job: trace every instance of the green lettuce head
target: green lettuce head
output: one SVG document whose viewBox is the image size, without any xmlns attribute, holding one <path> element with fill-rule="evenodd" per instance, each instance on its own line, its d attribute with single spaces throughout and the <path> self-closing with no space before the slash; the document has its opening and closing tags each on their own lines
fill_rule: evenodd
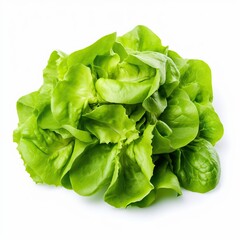
<svg viewBox="0 0 240 240">
<path fill-rule="evenodd" d="M 90 46 L 69 55 L 59 51 L 54 51 L 51 55 L 47 65 L 43 72 L 44 83 L 38 90 L 20 98 L 17 103 L 17 109 L 19 120 L 18 127 L 13 134 L 14 141 L 18 144 L 18 150 L 24 162 L 27 171 L 35 182 L 61 186 L 70 189 L 83 196 L 91 195 L 102 189 L 104 190 L 104 200 L 113 206 L 119 208 L 134 205 L 141 207 L 148 206 L 161 197 L 163 189 L 181 196 L 181 187 L 198 192 L 206 192 L 214 188 L 219 181 L 220 169 L 218 156 L 213 146 L 223 136 L 223 127 L 212 105 L 213 97 L 211 79 L 211 72 L 207 64 L 202 61 L 183 59 L 176 53 L 163 46 L 159 37 L 146 27 L 138 26 L 131 31 L 120 37 L 114 33 L 105 36 Z"/>
</svg>

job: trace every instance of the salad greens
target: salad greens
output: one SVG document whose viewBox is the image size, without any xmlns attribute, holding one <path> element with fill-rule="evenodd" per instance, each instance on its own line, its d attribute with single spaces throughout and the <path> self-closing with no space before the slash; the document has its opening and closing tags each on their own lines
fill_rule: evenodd
<svg viewBox="0 0 240 240">
<path fill-rule="evenodd" d="M 206 63 L 200 60 L 184 59 L 175 52 L 162 45 L 160 38 L 145 26 L 137 26 L 131 31 L 117 38 L 116 33 L 107 35 L 91 45 L 81 50 L 74 52 L 69 55 L 59 51 L 53 51 L 43 72 L 44 82 L 38 90 L 22 97 L 17 102 L 17 109 L 19 120 L 18 128 L 13 132 L 13 139 L 18 145 L 18 150 L 24 162 L 27 171 L 36 183 L 44 183 L 72 189 L 77 193 L 84 196 L 92 195 L 101 189 L 104 191 L 104 200 L 112 206 L 122 208 L 130 205 L 145 207 L 151 204 L 161 197 L 163 190 L 167 190 L 178 195 L 182 194 L 181 187 L 201 193 L 209 191 L 217 185 L 220 175 L 220 169 L 219 158 L 213 146 L 221 139 L 223 132 L 223 126 L 212 104 L 213 96 L 210 69 Z"/>
</svg>

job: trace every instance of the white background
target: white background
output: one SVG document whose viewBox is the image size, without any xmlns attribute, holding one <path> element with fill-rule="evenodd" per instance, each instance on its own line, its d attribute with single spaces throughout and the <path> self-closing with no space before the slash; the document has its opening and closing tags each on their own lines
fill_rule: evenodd
<svg viewBox="0 0 240 240">
<path fill-rule="evenodd" d="M 55 239 L 152 239 L 220 239 L 240 239 L 240 196 L 239 192 L 240 178 L 240 160 L 239 156 L 240 142 L 239 112 L 240 52 L 240 22 L 238 1 L 230 0 L 173 1 L 149 0 L 128 1 L 100 0 L 93 1 L 57 0 L 5 0 L 0 0 L 0 240 L 22 239 L 26 240 Z M 104 35 L 116 31 L 120 36 L 139 24 L 146 25 L 162 39 L 163 43 L 186 58 L 198 58 L 206 61 L 212 69 L 214 96 L 214 105 L 225 127 L 225 135 L 216 147 L 221 159 L 222 171 L 221 180 L 216 189 L 206 194 L 200 194 L 184 191 L 181 197 L 158 203 L 146 209 L 133 208 L 116 209 L 106 204 L 98 197 L 81 197 L 71 191 L 61 188 L 37 185 L 30 179 L 16 150 L 16 144 L 12 142 L 12 132 L 17 126 L 18 121 L 15 106 L 17 99 L 21 96 L 39 88 L 42 83 L 42 71 L 52 50 L 59 49 L 68 53 L 85 47 Z"/>
</svg>

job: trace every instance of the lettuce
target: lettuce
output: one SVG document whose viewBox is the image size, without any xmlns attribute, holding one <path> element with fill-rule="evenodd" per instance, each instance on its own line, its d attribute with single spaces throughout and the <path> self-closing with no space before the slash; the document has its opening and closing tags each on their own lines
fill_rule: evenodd
<svg viewBox="0 0 240 240">
<path fill-rule="evenodd" d="M 165 195 L 164 191 L 168 191 L 178 196 L 182 194 L 181 187 L 198 192 L 208 192 L 216 186 L 220 177 L 220 162 L 214 146 L 223 136 L 223 126 L 212 104 L 213 97 L 210 68 L 204 61 L 184 59 L 175 52 L 162 45 L 160 38 L 145 26 L 137 26 L 131 31 L 119 37 L 114 33 L 105 36 L 84 49 L 74 52 L 69 55 L 56 50 L 51 54 L 47 65 L 43 72 L 43 84 L 38 90 L 22 97 L 17 102 L 17 111 L 19 119 L 18 127 L 13 133 L 13 140 L 18 144 L 17 148 L 24 162 L 27 171 L 35 182 L 61 186 L 70 189 L 83 196 L 89 196 L 100 190 L 104 192 L 104 201 L 115 207 L 126 207 L 130 205 L 144 207 L 150 205 Z"/>
</svg>

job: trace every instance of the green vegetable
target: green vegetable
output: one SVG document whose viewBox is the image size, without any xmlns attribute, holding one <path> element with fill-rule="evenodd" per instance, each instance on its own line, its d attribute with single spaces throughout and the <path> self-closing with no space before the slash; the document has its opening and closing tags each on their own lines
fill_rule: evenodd
<svg viewBox="0 0 240 240">
<path fill-rule="evenodd" d="M 220 175 L 220 166 L 218 156 L 213 146 L 220 140 L 223 134 L 223 126 L 212 104 L 213 97 L 210 68 L 204 61 L 183 59 L 175 52 L 162 45 L 161 41 L 155 33 L 143 26 L 138 26 L 131 31 L 118 38 L 115 33 L 107 35 L 88 47 L 68 55 L 59 51 L 53 52 L 43 73 L 44 83 L 38 90 L 20 98 L 17 103 L 17 108 L 19 123 L 13 134 L 13 139 L 18 145 L 18 150 L 24 162 L 27 171 L 36 183 L 45 183 L 72 189 L 78 194 L 86 196 L 91 195 L 102 189 L 104 193 L 104 201 L 116 207 L 126 207 L 130 205 L 144 207 L 150 205 L 165 195 L 166 191 L 173 193 L 178 196 L 182 194 L 181 187 L 198 192 L 206 192 L 212 189 L 217 185 Z"/>
<path fill-rule="evenodd" d="M 177 176 L 182 186 L 187 189 L 192 191 L 199 192 L 203 193 L 213 189 L 219 181 L 220 169 L 219 159 L 217 154 L 211 143 L 206 140 L 202 138 L 197 138 L 186 146 L 182 148 L 171 154 L 174 172 Z"/>
</svg>

